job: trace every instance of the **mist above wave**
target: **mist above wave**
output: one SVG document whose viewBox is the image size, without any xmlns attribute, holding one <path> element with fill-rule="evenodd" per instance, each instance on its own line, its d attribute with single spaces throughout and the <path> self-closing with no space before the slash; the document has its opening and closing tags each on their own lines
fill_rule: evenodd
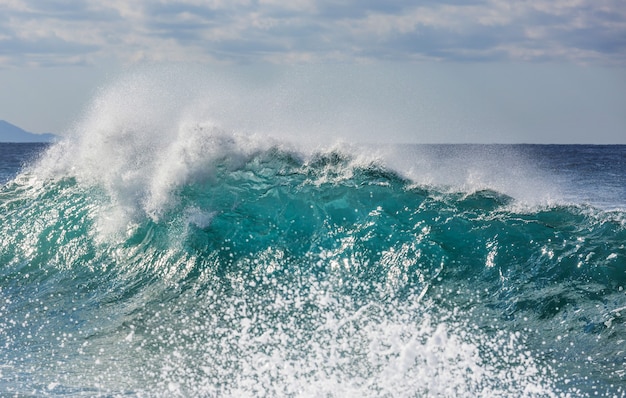
<svg viewBox="0 0 626 398">
<path fill-rule="evenodd" d="M 394 114 L 401 119 L 403 110 L 372 109 L 372 104 L 351 97 L 350 87 L 366 83 L 363 78 L 350 77 L 350 72 L 328 77 L 296 71 L 286 75 L 269 70 L 252 73 L 224 73 L 210 74 L 193 67 L 170 66 L 144 68 L 124 75 L 99 91 L 87 107 L 82 118 L 64 134 L 64 139 L 50 150 L 37 166 L 35 174 L 43 178 L 74 177 L 83 183 L 103 188 L 111 201 L 107 222 L 114 231 L 136 218 L 146 216 L 156 220 L 176 202 L 175 190 L 186 184 L 213 179 L 215 167 L 239 167 L 255 154 L 275 147 L 305 161 L 319 154 L 337 151 L 347 154 L 351 159 L 347 168 L 375 162 L 420 185 L 437 186 L 449 191 L 473 192 L 484 189 L 493 189 L 522 201 L 533 203 L 544 202 L 558 196 L 558 189 L 529 164 L 528 160 L 511 149 L 479 147 L 454 148 L 449 146 L 422 147 L 390 145 L 363 145 L 364 141 L 375 139 L 383 143 L 394 128 Z M 346 143 L 345 137 L 353 137 L 356 130 L 364 140 Z"/>
</svg>

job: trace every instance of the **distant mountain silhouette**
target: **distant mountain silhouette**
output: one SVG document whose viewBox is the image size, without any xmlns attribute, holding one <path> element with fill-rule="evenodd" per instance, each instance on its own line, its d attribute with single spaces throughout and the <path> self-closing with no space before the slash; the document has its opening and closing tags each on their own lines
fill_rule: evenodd
<svg viewBox="0 0 626 398">
<path fill-rule="evenodd" d="M 0 119 L 0 142 L 23 143 L 46 142 L 53 142 L 57 137 L 53 134 L 49 133 L 41 134 L 30 133 L 10 123 Z"/>
</svg>

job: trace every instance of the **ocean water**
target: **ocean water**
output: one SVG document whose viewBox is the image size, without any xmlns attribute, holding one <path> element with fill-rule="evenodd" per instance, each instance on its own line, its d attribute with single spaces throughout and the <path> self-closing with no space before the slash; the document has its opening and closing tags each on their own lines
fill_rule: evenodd
<svg viewBox="0 0 626 398">
<path fill-rule="evenodd" d="M 209 397 L 476 397 L 626 396 L 626 146 L 450 145 L 321 145 L 233 131 L 203 120 L 165 121 L 151 113 L 112 111 L 106 94 L 63 140 L 53 145 L 0 144 L 0 396 Z"/>
</svg>

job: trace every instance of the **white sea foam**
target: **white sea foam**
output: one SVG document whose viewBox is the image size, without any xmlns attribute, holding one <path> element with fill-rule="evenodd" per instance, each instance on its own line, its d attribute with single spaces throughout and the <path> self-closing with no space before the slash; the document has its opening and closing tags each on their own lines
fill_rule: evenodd
<svg viewBox="0 0 626 398">
<path fill-rule="evenodd" d="M 532 397 L 539 396 L 557 396 L 549 376 L 524 349 L 520 334 L 502 332 L 490 337 L 454 318 L 454 313 L 442 316 L 424 310 L 429 303 L 410 300 L 393 308 L 371 304 L 355 309 L 342 303 L 342 299 L 323 289 L 309 297 L 283 298 L 275 303 L 272 310 L 260 312 L 250 307 L 248 317 L 241 313 L 242 307 L 232 309 L 237 325 L 226 339 L 226 344 L 235 346 L 220 355 L 218 347 L 206 343 L 201 333 L 187 331 L 182 334 L 192 338 L 193 349 L 187 354 L 185 349 L 166 356 L 161 371 L 157 391 L 165 391 L 165 386 L 174 381 L 185 394 L 209 396 L 218 383 L 209 382 L 206 375 L 222 380 L 227 387 L 219 393 L 229 396 L 293 395 L 311 397 L 334 396 L 454 396 Z M 320 304 L 324 315 L 314 330 L 303 329 L 298 316 L 279 321 L 273 317 L 281 307 L 297 315 L 297 304 L 307 306 Z M 220 358 L 227 367 L 215 366 L 214 359 L 233 350 L 237 352 L 236 356 Z"/>
</svg>

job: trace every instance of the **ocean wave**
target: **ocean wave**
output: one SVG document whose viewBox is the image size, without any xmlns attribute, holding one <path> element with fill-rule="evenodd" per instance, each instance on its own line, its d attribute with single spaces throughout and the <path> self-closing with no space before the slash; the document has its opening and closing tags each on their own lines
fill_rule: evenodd
<svg viewBox="0 0 626 398">
<path fill-rule="evenodd" d="M 236 95 L 218 95 L 202 107 L 193 93 L 190 103 L 169 99 L 170 92 L 134 76 L 100 93 L 83 119 L 34 163 L 0 189 L 0 394 L 48 396 L 557 396 L 625 396 L 626 232 L 625 212 L 561 199 L 558 184 L 529 164 L 528 159 L 511 147 L 415 148 L 320 143 L 237 130 Z M 198 116 L 197 108 L 212 108 L 215 119 Z"/>
<path fill-rule="evenodd" d="M 48 158 L 1 189 L 1 262 L 3 375 L 13 381 L 0 388 L 17 393 L 28 388 L 51 394 L 216 395 L 425 395 L 556 396 L 568 393 L 623 392 L 623 352 L 607 343 L 624 341 L 626 230 L 622 212 L 597 210 L 586 206 L 548 205 L 519 210 L 513 197 L 488 189 L 456 193 L 417 183 L 378 163 L 337 150 L 305 154 L 275 145 L 241 151 L 236 138 L 208 137 L 209 142 L 218 142 L 219 154 L 202 145 L 190 145 L 175 158 L 180 168 L 166 175 L 157 150 L 150 161 L 137 162 L 138 172 L 126 177 L 116 167 L 93 163 L 97 173 L 83 167 L 57 167 L 53 176 Z M 584 368 L 599 376 L 591 380 Z"/>
</svg>

